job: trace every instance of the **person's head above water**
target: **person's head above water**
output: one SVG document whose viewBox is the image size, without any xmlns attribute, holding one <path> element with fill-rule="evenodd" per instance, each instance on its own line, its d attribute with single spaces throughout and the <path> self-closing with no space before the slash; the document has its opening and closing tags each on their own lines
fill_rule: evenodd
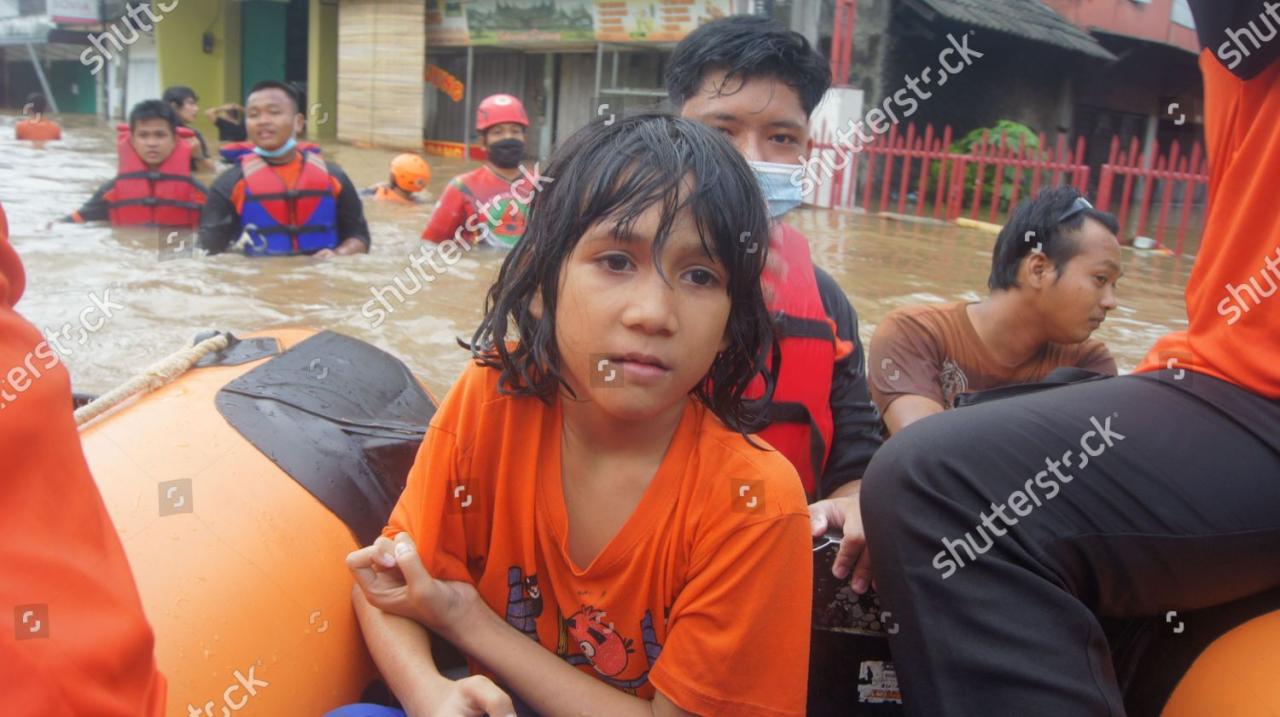
<svg viewBox="0 0 1280 717">
<path fill-rule="evenodd" d="M 163 163 L 175 149 L 177 142 L 176 129 L 179 121 L 170 105 L 160 100 L 147 100 L 134 105 L 129 114 L 130 144 L 144 163 L 153 168 Z"/>
<path fill-rule="evenodd" d="M 185 86 L 175 86 L 165 89 L 161 99 L 172 107 L 180 123 L 184 125 L 189 125 L 195 121 L 199 114 L 198 97 L 192 88 Z"/>
<path fill-rule="evenodd" d="M 1056 343 L 1084 342 L 1116 305 L 1116 283 L 1122 275 L 1120 247 L 1116 235 L 1120 227 L 1114 216 L 1093 208 L 1078 190 L 1064 186 L 1044 189 L 1035 197 L 1019 204 L 999 234 L 993 250 L 988 286 L 992 293 L 1015 292 L 1031 303 L 1042 319 L 1043 328 Z"/>
<path fill-rule="evenodd" d="M 809 144 L 808 118 L 831 84 L 829 64 L 801 34 L 789 30 L 770 18 L 741 14 L 713 21 L 688 34 L 675 48 L 666 71 L 666 88 L 675 112 L 723 132 L 749 161 L 763 161 L 798 165 Z"/>
<path fill-rule="evenodd" d="M 33 119 L 40 119 L 48 110 L 48 101 L 46 97 L 43 93 L 36 92 L 28 95 L 24 107 L 24 114 Z"/>
<path fill-rule="evenodd" d="M 758 419 L 760 406 L 741 399 L 751 380 L 762 372 L 772 336 L 761 287 L 769 229 L 764 203 L 749 167 L 727 142 L 697 123 L 663 114 L 639 114 L 608 125 L 598 121 L 576 132 L 554 153 L 544 174 L 552 180 L 534 198 L 524 236 L 508 256 L 487 296 L 485 316 L 473 338 L 472 348 L 488 365 L 502 369 L 504 389 L 550 401 L 563 385 L 577 400 L 595 403 L 602 416 L 625 421 L 646 420 L 678 408 L 687 394 L 696 395 L 731 428 L 742 430 Z M 518 345 L 505 345 L 510 336 L 518 336 Z"/>
<path fill-rule="evenodd" d="M 247 96 L 245 104 L 245 117 L 247 134 L 256 147 L 270 156 L 277 152 L 287 153 L 296 142 L 296 137 L 302 130 L 305 117 L 300 110 L 301 105 L 297 91 L 285 83 L 266 79 L 254 85 Z"/>
<path fill-rule="evenodd" d="M 392 161 L 390 167 L 390 186 L 408 194 L 419 192 L 425 189 L 431 177 L 430 165 L 420 155 L 409 153 L 397 155 Z"/>
<path fill-rule="evenodd" d="M 476 126 L 482 146 L 486 149 L 488 162 L 501 169 L 512 170 L 516 168 L 524 155 L 529 122 L 524 106 L 518 98 L 505 94 L 497 94 L 484 98 L 477 107 Z"/>
</svg>

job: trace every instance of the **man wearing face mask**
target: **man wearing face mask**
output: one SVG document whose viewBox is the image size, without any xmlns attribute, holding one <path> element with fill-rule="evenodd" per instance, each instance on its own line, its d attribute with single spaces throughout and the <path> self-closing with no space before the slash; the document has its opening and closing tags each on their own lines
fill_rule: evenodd
<svg viewBox="0 0 1280 717">
<path fill-rule="evenodd" d="M 506 93 L 486 97 L 477 107 L 476 128 L 488 156 L 485 163 L 476 169 L 453 178 L 446 186 L 430 217 L 421 238 L 437 243 L 452 239 L 474 243 L 482 242 L 504 248 L 513 247 L 524 233 L 528 206 L 537 190 L 552 179 L 539 177 L 521 164 L 526 148 L 525 138 L 529 127 L 528 117 L 520 100 Z"/>
<path fill-rule="evenodd" d="M 831 83 L 829 66 L 804 37 L 763 16 L 734 16 L 707 23 L 681 41 L 672 55 L 666 79 L 668 95 L 681 116 L 701 122 L 724 133 L 754 168 L 774 220 L 770 238 L 742 237 L 743 251 L 754 251 L 753 243 L 768 241 L 770 257 L 764 280 L 769 307 L 777 319 L 783 359 L 771 410 L 771 425 L 759 434 L 793 462 L 811 501 L 855 494 L 866 466 L 882 442 L 879 416 L 868 391 L 863 349 L 858 338 L 857 316 L 843 291 L 828 274 L 812 263 L 807 238 L 780 218 L 803 201 L 799 185 L 791 181 L 801 155 L 807 152 L 809 116 Z M 823 501 L 811 507 L 815 525 L 824 520 Z"/>
<path fill-rule="evenodd" d="M 246 102 L 246 124 L 253 150 L 240 157 L 237 164 L 216 178 L 200 220 L 199 246 L 212 254 L 226 251 L 245 232 L 248 236 L 246 255 L 312 255 L 318 257 L 367 253 L 371 239 L 358 192 L 343 169 L 314 153 L 302 151 L 297 140 L 304 119 L 296 91 L 284 83 L 263 80 L 252 88 Z"/>
</svg>

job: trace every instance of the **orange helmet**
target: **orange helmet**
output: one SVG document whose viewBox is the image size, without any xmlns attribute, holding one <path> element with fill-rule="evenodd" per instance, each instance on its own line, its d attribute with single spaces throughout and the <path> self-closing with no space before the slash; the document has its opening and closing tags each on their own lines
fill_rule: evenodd
<svg viewBox="0 0 1280 717">
<path fill-rule="evenodd" d="M 482 100 L 477 108 L 476 119 L 476 130 L 482 132 L 495 125 L 510 122 L 529 127 L 529 121 L 523 105 L 520 100 L 509 94 L 494 94 Z"/>
<path fill-rule="evenodd" d="M 419 192 L 425 188 L 431 177 L 431 170 L 429 164 L 418 155 L 405 153 L 397 156 L 391 161 L 391 174 L 396 185 L 407 192 Z"/>
</svg>

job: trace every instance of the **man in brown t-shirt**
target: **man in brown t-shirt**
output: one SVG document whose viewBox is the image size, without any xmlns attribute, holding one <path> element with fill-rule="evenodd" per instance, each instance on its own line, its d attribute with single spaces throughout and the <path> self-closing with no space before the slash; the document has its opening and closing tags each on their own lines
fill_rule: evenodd
<svg viewBox="0 0 1280 717">
<path fill-rule="evenodd" d="M 869 367 L 871 393 L 891 434 L 915 421 L 953 406 L 957 394 L 1038 381 L 1054 369 L 1065 366 L 1114 375 L 1117 366 L 1103 343 L 1088 338 L 1116 305 L 1115 286 L 1122 273 L 1116 218 L 1095 209 L 1072 187 L 1048 188 L 1018 207 L 997 238 L 988 285 L 991 294 L 981 302 L 910 306 L 893 311 L 879 325 L 871 341 Z"/>
</svg>

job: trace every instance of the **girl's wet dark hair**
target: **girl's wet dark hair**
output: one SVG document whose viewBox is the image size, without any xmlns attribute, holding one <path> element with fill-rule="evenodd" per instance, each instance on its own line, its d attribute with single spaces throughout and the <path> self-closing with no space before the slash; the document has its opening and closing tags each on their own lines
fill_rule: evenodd
<svg viewBox="0 0 1280 717">
<path fill-rule="evenodd" d="M 652 249 L 656 265 L 678 213 L 690 211 L 705 250 L 725 265 L 731 308 L 727 326 L 728 348 L 717 355 L 705 379 L 691 391 L 728 426 L 743 433 L 762 427 L 765 403 L 772 395 L 774 379 L 765 368 L 773 350 L 773 334 L 761 287 L 769 234 L 767 210 L 756 179 L 743 158 L 722 136 L 698 123 L 664 114 L 647 113 L 619 119 L 610 124 L 598 121 L 574 133 L 552 156 L 544 174 L 551 180 L 532 199 L 525 234 L 505 260 L 486 300 L 484 317 L 470 344 L 474 357 L 484 365 L 501 370 L 500 389 L 509 394 L 535 396 L 549 403 L 562 385 L 572 393 L 561 372 L 555 321 L 562 267 L 583 235 L 597 222 L 615 222 L 614 235 L 624 236 L 642 213 L 655 204 L 661 206 L 661 219 Z M 759 375 L 767 388 L 759 400 L 744 400 L 749 385 Z M 543 318 L 534 318 L 531 308 L 540 296 Z"/>
</svg>

